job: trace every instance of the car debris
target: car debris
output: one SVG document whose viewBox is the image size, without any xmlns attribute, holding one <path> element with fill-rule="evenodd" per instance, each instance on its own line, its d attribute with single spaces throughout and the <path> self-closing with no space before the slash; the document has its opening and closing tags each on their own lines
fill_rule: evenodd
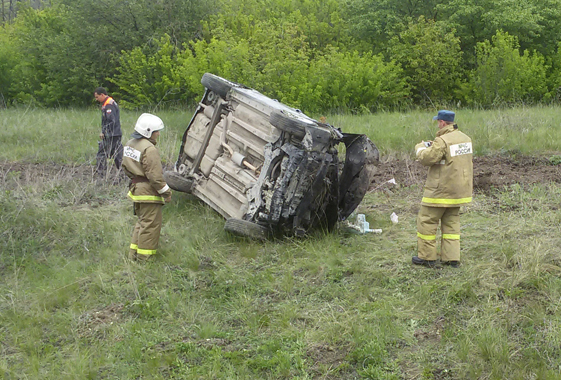
<svg viewBox="0 0 561 380">
<path fill-rule="evenodd" d="M 226 218 L 225 230 L 238 235 L 263 240 L 275 236 L 302 236 L 319 227 L 331 231 L 338 221 L 345 220 L 361 202 L 369 187 L 379 161 L 379 151 L 366 135 L 345 133 L 329 124 L 312 119 L 297 109 L 291 108 L 252 89 L 206 72 L 201 81 L 206 90 L 183 135 L 178 157 L 173 169 L 165 172 L 164 176 L 171 189 L 195 195 Z M 345 160 L 340 162 L 338 146 L 342 142 L 345 147 Z"/>
<path fill-rule="evenodd" d="M 353 233 L 362 234 L 370 233 L 379 234 L 383 233 L 382 229 L 370 229 L 370 224 L 366 220 L 365 214 L 358 214 L 356 217 L 356 223 L 351 223 L 348 219 L 346 222 L 346 226 L 347 230 Z"/>
</svg>

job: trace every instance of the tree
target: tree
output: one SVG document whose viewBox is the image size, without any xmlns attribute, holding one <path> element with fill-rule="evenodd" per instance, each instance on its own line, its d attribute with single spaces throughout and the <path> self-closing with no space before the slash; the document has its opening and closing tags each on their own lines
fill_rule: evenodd
<svg viewBox="0 0 561 380">
<path fill-rule="evenodd" d="M 20 60 L 19 52 L 13 38 L 12 29 L 10 26 L 0 27 L 0 108 L 6 107 L 13 98 L 16 90 L 14 85 L 15 81 L 15 75 L 14 68 Z"/>
<path fill-rule="evenodd" d="M 418 20 L 421 15 L 426 19 L 436 20 L 440 19 L 440 5 L 448 2 L 450 0 L 413 0 L 409 1 L 395 0 L 349 0 L 346 4 L 346 11 L 349 28 L 352 36 L 360 40 L 369 42 L 369 48 L 376 52 L 384 52 L 387 44 L 392 35 L 396 35 L 405 30 L 412 20 Z"/>
<path fill-rule="evenodd" d="M 546 78 L 547 68 L 544 63 L 544 57 L 538 53 L 531 53 L 526 49 L 521 56 L 517 37 L 512 36 L 505 32 L 500 31 L 493 37 L 491 42 L 487 41 L 478 44 L 476 50 L 477 66 L 473 72 L 471 80 L 472 89 L 475 95 L 475 102 L 487 106 L 505 103 L 511 103 L 519 101 L 527 101 L 534 102 L 541 101 L 548 92 Z"/>
<path fill-rule="evenodd" d="M 12 22 L 16 18 L 20 5 L 23 4 L 23 6 L 30 6 L 35 9 L 40 9 L 43 5 L 43 0 L 0 0 L 0 25 Z"/>
<path fill-rule="evenodd" d="M 438 101 L 449 101 L 455 98 L 462 77 L 461 60 L 462 55 L 459 38 L 455 36 L 453 31 L 447 32 L 442 25 L 431 20 L 426 20 L 422 15 L 417 22 L 410 22 L 408 28 L 392 39 L 389 44 L 390 56 L 403 67 L 404 73 L 411 86 L 415 103 L 428 104 Z"/>
<path fill-rule="evenodd" d="M 558 41 L 561 34 L 561 0 L 452 0 L 445 4 L 441 4 L 442 13 L 447 15 L 447 22 L 457 30 L 457 35 L 461 37 L 462 49 L 465 53 L 466 62 L 469 67 L 473 67 L 475 63 L 475 48 L 476 44 L 492 38 L 498 30 L 502 30 L 518 38 L 522 50 L 534 49 L 545 54 L 551 54 L 555 47 L 550 41 Z"/>
</svg>

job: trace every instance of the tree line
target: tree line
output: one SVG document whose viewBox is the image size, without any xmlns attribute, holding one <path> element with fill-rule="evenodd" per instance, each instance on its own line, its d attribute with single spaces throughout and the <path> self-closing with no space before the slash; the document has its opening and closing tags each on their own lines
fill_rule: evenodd
<svg viewBox="0 0 561 380">
<path fill-rule="evenodd" d="M 79 107 L 92 105 L 92 90 L 101 85 L 107 87 L 123 107 L 135 108 L 183 106 L 198 101 L 203 91 L 200 79 L 206 71 L 254 88 L 269 96 L 309 112 L 346 111 L 361 113 L 400 107 L 458 105 L 490 107 L 523 102 L 527 104 L 559 102 L 561 97 L 561 0 L 424 0 L 420 1 L 378 0 L 58 0 L 43 1 L 2 0 L 2 25 L 0 31 L 0 106 L 8 106 L 33 103 L 40 106 Z"/>
</svg>

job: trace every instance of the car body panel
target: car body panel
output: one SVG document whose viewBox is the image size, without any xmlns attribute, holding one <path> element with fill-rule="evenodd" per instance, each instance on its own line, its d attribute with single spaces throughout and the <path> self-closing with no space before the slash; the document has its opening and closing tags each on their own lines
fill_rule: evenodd
<svg viewBox="0 0 561 380">
<path fill-rule="evenodd" d="M 204 74 L 202 81 L 208 87 L 183 136 L 180 151 L 173 173 L 166 172 L 171 188 L 191 193 L 209 205 L 227 219 L 233 218 L 257 224 L 268 231 L 283 235 L 303 235 L 317 227 L 332 229 L 337 221 L 345 219 L 358 205 L 366 192 L 379 158 L 377 147 L 364 135 L 344 134 L 338 129 L 310 118 L 297 109 L 289 107 L 254 90 L 211 74 Z M 336 146 L 343 141 L 346 146 L 345 164 L 341 169 Z M 244 222 L 231 224 L 237 230 L 251 230 L 252 225 Z M 189 186 L 185 187 L 179 182 L 170 182 L 174 177 L 188 181 Z M 258 229 L 258 237 L 264 232 Z"/>
</svg>

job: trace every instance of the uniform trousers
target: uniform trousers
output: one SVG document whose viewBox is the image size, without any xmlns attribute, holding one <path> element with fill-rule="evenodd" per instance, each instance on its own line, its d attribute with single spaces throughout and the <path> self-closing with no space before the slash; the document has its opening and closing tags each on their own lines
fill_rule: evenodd
<svg viewBox="0 0 561 380">
<path fill-rule="evenodd" d="M 460 207 L 433 207 L 422 205 L 417 218 L 417 229 L 418 257 L 425 260 L 437 260 L 436 236 L 438 225 L 440 220 L 441 226 L 441 261 L 460 261 L 460 217 L 459 215 Z"/>
<path fill-rule="evenodd" d="M 155 255 L 158 247 L 162 222 L 162 211 L 163 205 L 158 203 L 141 203 L 135 202 L 134 204 L 135 214 L 137 215 L 138 219 L 133 231 L 130 248 L 130 255 L 134 256 L 135 253 L 139 255 Z"/>
<path fill-rule="evenodd" d="M 121 136 L 114 136 L 112 137 L 106 137 L 99 141 L 98 151 L 96 157 L 97 162 L 96 167 L 96 173 L 100 175 L 105 175 L 107 166 L 107 159 L 110 158 L 114 159 L 115 165 L 118 170 L 121 168 L 123 157 L 123 148 L 121 140 Z"/>
</svg>

